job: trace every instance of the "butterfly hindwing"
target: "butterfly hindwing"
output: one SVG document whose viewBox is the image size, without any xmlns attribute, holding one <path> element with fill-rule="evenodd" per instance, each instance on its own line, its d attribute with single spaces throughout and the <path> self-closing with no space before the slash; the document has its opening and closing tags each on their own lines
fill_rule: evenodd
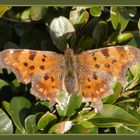
<svg viewBox="0 0 140 140">
<path fill-rule="evenodd" d="M 62 90 L 62 85 L 61 78 L 62 74 L 61 70 L 57 70 L 57 73 L 54 69 L 54 71 L 51 71 L 47 73 L 41 74 L 35 77 L 32 81 L 31 93 L 37 97 L 38 97 L 42 100 L 48 100 L 52 102 L 55 102 L 55 98 L 58 93 Z"/>
<path fill-rule="evenodd" d="M 102 108 L 102 103 L 101 98 L 105 97 L 112 93 L 112 90 L 110 86 L 110 78 L 106 75 L 102 73 L 103 74 L 93 71 L 88 71 L 88 73 L 85 71 L 81 71 L 79 80 L 81 89 L 80 91 L 82 94 L 82 96 L 87 100 L 85 101 L 89 101 L 91 102 L 93 107 L 98 110 L 101 110 Z"/>
</svg>

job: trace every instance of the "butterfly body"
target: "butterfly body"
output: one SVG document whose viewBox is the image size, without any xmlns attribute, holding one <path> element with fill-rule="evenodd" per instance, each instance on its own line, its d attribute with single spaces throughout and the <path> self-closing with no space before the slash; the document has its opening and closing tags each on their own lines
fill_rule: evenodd
<svg viewBox="0 0 140 140">
<path fill-rule="evenodd" d="M 68 92 L 66 93 L 71 93 L 75 91 L 78 91 L 79 90 L 78 81 L 78 76 L 77 71 L 78 73 L 77 63 L 77 59 L 75 54 L 74 56 L 73 50 L 69 48 L 67 48 L 64 55 L 65 61 L 64 67 L 65 67 L 63 85 L 63 91 Z"/>
<path fill-rule="evenodd" d="M 31 82 L 32 87 L 31 88 L 31 93 L 36 96 L 43 100 L 48 100 L 52 102 L 56 102 L 56 98 L 60 91 L 63 91 L 69 94 L 74 93 L 74 92 L 79 95 L 82 95 L 83 99 L 92 102 L 93 107 L 99 110 L 102 108 L 102 104 L 101 99 L 104 97 L 109 96 L 112 92 L 111 85 L 110 87 L 111 82 L 118 81 L 124 85 L 125 85 L 125 78 L 124 80 L 126 70 L 132 65 L 133 65 L 140 61 L 140 49 L 129 46 L 113 46 L 111 47 L 98 49 L 94 50 L 84 51 L 78 54 L 75 54 L 72 49 L 68 48 L 65 51 L 64 55 L 53 52 L 47 51 L 43 51 L 15 49 L 10 49 L 0 52 L 0 67 L 10 69 L 14 72 L 16 76 L 19 81 L 26 84 Z"/>
</svg>

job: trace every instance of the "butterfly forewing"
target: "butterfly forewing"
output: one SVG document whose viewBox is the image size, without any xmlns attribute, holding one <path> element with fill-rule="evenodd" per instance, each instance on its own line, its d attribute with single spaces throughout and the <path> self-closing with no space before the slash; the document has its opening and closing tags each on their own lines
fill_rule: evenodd
<svg viewBox="0 0 140 140">
<path fill-rule="evenodd" d="M 6 50 L 0 53 L 0 64 L 1 68 L 5 68 L 12 69 L 15 73 L 19 81 L 24 82 L 22 83 L 27 83 L 31 82 L 32 78 L 37 75 L 41 73 L 46 73 L 46 72 L 58 69 L 60 69 L 60 66 L 63 65 L 63 56 L 53 52 L 38 51 L 30 50 L 22 50 L 16 49 L 18 50 L 8 49 L 10 50 Z"/>
</svg>

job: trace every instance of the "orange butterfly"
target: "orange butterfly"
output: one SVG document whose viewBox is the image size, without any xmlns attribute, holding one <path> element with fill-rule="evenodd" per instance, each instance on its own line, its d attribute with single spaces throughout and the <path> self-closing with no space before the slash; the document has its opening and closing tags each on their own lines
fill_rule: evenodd
<svg viewBox="0 0 140 140">
<path fill-rule="evenodd" d="M 26 84 L 30 82 L 32 83 L 31 92 L 34 95 L 38 97 L 42 100 L 48 100 L 52 102 L 57 102 L 56 97 L 61 90 L 69 94 L 75 92 L 82 96 L 86 100 L 92 102 L 93 107 L 98 110 L 102 109 L 102 104 L 101 99 L 104 97 L 109 96 L 112 92 L 110 85 L 111 82 L 118 81 L 124 85 L 125 83 L 124 78 L 126 70 L 132 65 L 139 61 L 140 61 L 140 49 L 129 46 L 114 46 L 116 47 L 111 47 L 98 49 L 94 50 L 84 51 L 78 54 L 74 54 L 72 49 L 67 48 L 64 55 L 53 52 L 47 51 L 43 51 L 12 49 L 5 50 L 0 53 L 0 67 L 10 69 L 14 72 L 16 76 L 19 81 Z"/>
</svg>

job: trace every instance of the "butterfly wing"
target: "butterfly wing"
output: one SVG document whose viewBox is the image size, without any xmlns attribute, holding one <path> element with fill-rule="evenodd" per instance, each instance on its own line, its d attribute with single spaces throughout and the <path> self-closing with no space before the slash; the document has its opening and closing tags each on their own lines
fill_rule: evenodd
<svg viewBox="0 0 140 140">
<path fill-rule="evenodd" d="M 61 90 L 61 78 L 63 64 L 64 60 L 63 55 L 58 54 L 53 52 L 45 51 L 26 50 L 16 49 L 17 50 L 12 49 L 8 49 L 1 52 L 0 53 L 0 67 L 3 68 L 11 69 L 15 74 L 18 80 L 23 83 L 28 84 L 26 83 L 32 82 L 32 87 L 31 92 L 36 96 L 44 100 L 48 99 L 52 100 L 54 96 L 57 92 Z M 37 86 L 34 86 L 38 84 L 36 83 L 41 83 Z M 52 86 L 55 86 L 55 88 L 52 88 Z M 49 77 L 47 80 L 47 76 Z M 49 80 L 52 79 L 54 80 Z M 53 96 L 52 98 L 50 97 Z M 56 86 L 57 84 L 57 88 Z"/>
<path fill-rule="evenodd" d="M 128 68 L 129 67 L 135 63 L 140 61 L 140 50 L 137 48 L 132 47 L 128 46 L 114 46 L 116 47 L 111 47 L 94 50 L 87 51 L 83 52 L 78 55 L 78 59 L 80 64 L 80 70 L 79 81 L 83 81 L 79 84 L 81 84 L 81 91 L 84 97 L 89 100 L 93 102 L 95 108 L 95 106 L 99 108 L 101 108 L 97 106 L 100 104 L 101 106 L 101 98 L 108 96 L 111 91 L 110 84 L 113 81 L 118 81 L 122 83 L 124 86 L 125 82 L 125 73 Z M 85 81 L 81 79 L 86 79 Z"/>
<path fill-rule="evenodd" d="M 55 102 L 55 98 L 58 93 L 62 90 L 62 86 L 61 77 L 62 73 L 61 70 L 57 70 L 57 73 L 56 71 L 52 71 L 47 73 L 41 74 L 37 76 L 36 76 L 32 82 L 31 93 L 36 96 L 43 100 L 48 100 L 52 102 Z"/>
</svg>

